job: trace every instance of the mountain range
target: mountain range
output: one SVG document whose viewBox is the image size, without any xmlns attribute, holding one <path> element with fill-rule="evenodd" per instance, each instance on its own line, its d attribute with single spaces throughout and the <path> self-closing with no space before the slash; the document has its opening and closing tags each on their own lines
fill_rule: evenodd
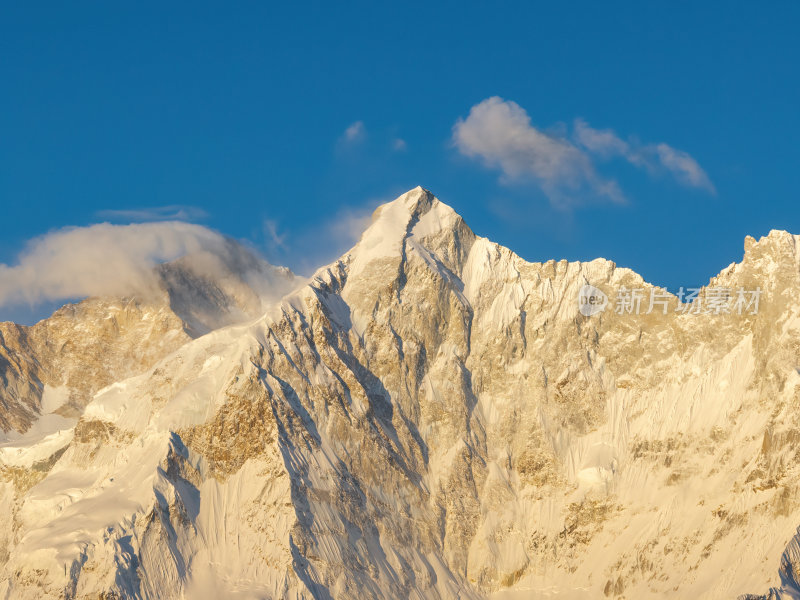
<svg viewBox="0 0 800 600">
<path fill-rule="evenodd" d="M 449 207 L 419 186 L 376 210 L 371 224 L 351 250 L 307 279 L 268 264 L 235 244 L 213 275 L 188 258 L 158 266 L 159 290 L 123 298 L 91 298 L 65 306 L 34 326 L 0 323 L 0 545 L 0 598 L 17 599 L 389 599 L 800 598 L 800 237 L 781 231 L 745 241 L 743 258 L 713 277 L 691 305 L 608 260 L 533 263 L 478 235 Z M 758 306 L 701 310 L 719 290 L 759 291 Z M 585 315 L 578 304 L 587 285 L 612 299 L 605 309 Z M 616 303 L 630 289 L 642 292 L 642 311 Z M 656 311 L 646 305 L 656 291 L 663 300 Z"/>
</svg>

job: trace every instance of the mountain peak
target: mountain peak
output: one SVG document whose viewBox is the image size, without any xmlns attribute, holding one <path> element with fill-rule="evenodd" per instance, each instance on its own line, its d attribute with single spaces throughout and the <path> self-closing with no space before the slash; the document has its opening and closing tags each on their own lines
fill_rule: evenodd
<svg viewBox="0 0 800 600">
<path fill-rule="evenodd" d="M 404 203 L 409 209 L 415 210 L 423 207 L 430 206 L 434 201 L 438 201 L 432 192 L 421 186 L 417 186 L 403 194 L 393 201 L 385 204 L 392 204 L 396 202 Z"/>
<path fill-rule="evenodd" d="M 744 241 L 744 255 L 742 261 L 734 266 L 737 272 L 749 271 L 753 273 L 777 275 L 779 272 L 796 279 L 798 267 L 800 267 L 800 236 L 794 235 L 784 230 L 776 230 L 772 229 L 766 236 L 762 236 L 757 241 L 754 237 L 747 235 Z"/>
<path fill-rule="evenodd" d="M 385 225 L 389 220 L 398 226 L 406 226 L 411 220 L 419 218 L 440 201 L 429 191 L 418 186 L 401 195 L 394 200 L 381 205 L 374 211 L 371 225 L 367 231 L 377 222 L 382 221 Z"/>
<path fill-rule="evenodd" d="M 351 262 L 351 274 L 360 272 L 371 262 L 381 259 L 399 259 L 403 256 L 405 242 L 408 237 L 426 238 L 433 237 L 441 233 L 453 232 L 466 227 L 462 218 L 449 206 L 441 202 L 429 191 L 418 185 L 392 201 L 379 206 L 374 212 L 370 226 L 365 230 L 356 246 L 344 257 Z"/>
</svg>

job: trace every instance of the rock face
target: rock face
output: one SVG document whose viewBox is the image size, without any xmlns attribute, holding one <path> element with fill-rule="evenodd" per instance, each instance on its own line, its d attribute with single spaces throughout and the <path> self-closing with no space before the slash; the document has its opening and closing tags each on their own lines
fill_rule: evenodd
<svg viewBox="0 0 800 600">
<path fill-rule="evenodd" d="M 604 261 L 531 263 L 473 233 L 458 214 L 419 187 L 377 210 L 372 224 L 352 250 L 249 323 L 224 327 L 190 340 L 187 316 L 209 312 L 185 293 L 146 319 L 147 306 L 92 299 L 30 329 L 3 325 L 0 361 L 3 389 L 0 425 L 17 431 L 0 448 L 0 598 L 38 598 L 671 598 L 800 597 L 797 528 L 800 516 L 800 239 L 780 231 L 748 244 L 743 260 L 720 273 L 699 296 L 709 302 L 713 288 L 762 290 L 758 312 L 704 313 L 668 297 L 663 309 L 617 314 L 613 306 L 588 318 L 578 311 L 579 291 L 588 283 L 614 298 L 622 289 L 653 288 L 633 272 Z M 69 408 L 45 417 L 58 385 L 69 389 Z M 81 346 L 75 322 L 95 324 Z M 98 328 L 101 314 L 113 314 L 121 325 Z M 64 356 L 74 356 L 80 367 L 66 368 Z M 184 291 L 198 287 L 186 277 Z"/>
</svg>

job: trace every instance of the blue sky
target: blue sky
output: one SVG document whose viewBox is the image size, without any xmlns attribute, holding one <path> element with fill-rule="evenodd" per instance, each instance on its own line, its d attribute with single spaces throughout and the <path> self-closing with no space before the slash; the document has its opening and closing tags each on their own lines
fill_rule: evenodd
<svg viewBox="0 0 800 600">
<path fill-rule="evenodd" d="M 5 5 L 0 12 L 0 200 L 4 222 L 0 262 L 13 266 L 28 240 L 60 228 L 180 217 L 253 244 L 274 262 L 305 272 L 346 248 L 347 234 L 370 208 L 420 184 L 460 212 L 475 231 L 509 247 L 528 260 L 609 258 L 668 288 L 698 285 L 741 256 L 744 235 L 764 236 L 772 227 L 800 233 L 800 211 L 797 207 L 800 86 L 798 79 L 800 4 L 786 1 L 759 6 L 749 3 L 493 3 L 404 4 L 389 8 L 367 3 L 284 6 L 268 3 L 108 4 L 104 3 Z M 44 308 L 0 306 L 0 319 L 29 319 Z M 551 165 L 553 151 L 564 159 Z"/>
</svg>

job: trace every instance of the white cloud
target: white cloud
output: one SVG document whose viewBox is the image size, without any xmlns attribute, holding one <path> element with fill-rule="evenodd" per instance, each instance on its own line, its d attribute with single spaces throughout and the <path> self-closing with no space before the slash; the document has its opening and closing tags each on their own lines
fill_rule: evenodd
<svg viewBox="0 0 800 600">
<path fill-rule="evenodd" d="M 240 262 L 243 249 L 239 244 L 206 227 L 180 222 L 161 222 L 127 225 L 98 224 L 86 227 L 61 229 L 31 240 L 14 265 L 0 264 L 0 306 L 29 304 L 35 305 L 40 303 L 102 295 L 121 296 L 156 292 L 158 280 L 153 267 L 160 263 L 188 255 L 194 258 L 199 268 L 208 273 L 223 272 L 227 265 Z"/>
<path fill-rule="evenodd" d="M 453 128 L 453 141 L 456 148 L 466 156 L 481 159 L 487 166 L 500 169 L 505 181 L 531 179 L 537 182 L 554 206 L 562 208 L 571 206 L 582 196 L 604 197 L 616 202 L 623 201 L 624 197 L 616 181 L 598 174 L 595 159 L 623 158 L 633 165 L 653 173 L 668 173 L 683 185 L 703 189 L 713 194 L 715 190 L 708 176 L 693 157 L 664 143 L 642 144 L 634 139 L 623 140 L 611 129 L 594 129 L 581 119 L 575 119 L 571 138 L 567 136 L 565 127 L 556 128 L 564 133 L 545 132 L 532 125 L 530 117 L 523 108 L 514 102 L 497 97 L 491 97 L 473 106 L 467 118 L 458 120 Z"/>
<path fill-rule="evenodd" d="M 685 152 L 674 148 L 665 143 L 642 144 L 635 140 L 624 141 L 611 129 L 599 130 L 591 127 L 581 119 L 576 119 L 574 126 L 574 137 L 577 143 L 591 153 L 603 158 L 622 157 L 635 166 L 644 168 L 653 173 L 664 171 L 675 177 L 681 184 L 705 190 L 712 194 L 716 193 L 714 186 L 707 175 L 694 158 Z"/>
<path fill-rule="evenodd" d="M 578 144 L 582 146 L 589 151 L 604 157 L 621 156 L 627 156 L 629 153 L 629 144 L 618 137 L 614 131 L 609 129 L 603 130 L 592 129 L 583 119 L 576 119 L 574 126 L 574 136 Z"/>
<path fill-rule="evenodd" d="M 407 145 L 406 141 L 400 138 L 397 138 L 392 141 L 392 148 L 396 151 L 401 152 L 407 150 Z"/>
<path fill-rule="evenodd" d="M 596 172 L 589 156 L 566 138 L 546 133 L 533 126 L 527 112 L 516 103 L 497 97 L 491 97 L 472 107 L 466 120 L 458 120 L 453 129 L 453 140 L 457 149 L 464 155 L 480 159 L 490 167 L 500 168 L 507 180 L 533 178 L 542 188 L 556 207 L 566 207 L 575 202 L 580 192 L 588 191 L 616 202 L 622 201 L 623 197 L 615 181 L 601 178 Z"/>
<path fill-rule="evenodd" d="M 117 221 L 139 222 L 177 220 L 178 221 L 190 221 L 204 218 L 208 216 L 207 212 L 203 209 L 198 207 L 185 205 L 166 205 L 166 206 L 126 209 L 113 209 L 101 210 L 96 213 L 99 218 Z"/>
<path fill-rule="evenodd" d="M 705 172 L 700 166 L 695 159 L 685 152 L 671 147 L 664 143 L 655 144 L 655 150 L 661 165 L 674 175 L 678 180 L 685 185 L 704 189 L 713 194 L 717 193 L 714 186 Z"/>
</svg>

